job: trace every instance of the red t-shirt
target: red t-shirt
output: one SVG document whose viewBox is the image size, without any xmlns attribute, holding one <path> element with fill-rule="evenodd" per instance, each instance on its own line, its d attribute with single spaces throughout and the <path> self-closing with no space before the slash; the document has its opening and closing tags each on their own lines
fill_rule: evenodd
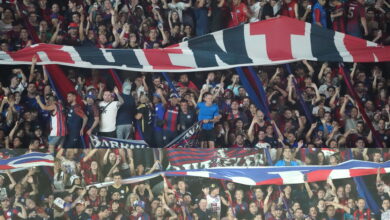
<svg viewBox="0 0 390 220">
<path fill-rule="evenodd" d="M 281 15 L 287 16 L 292 18 L 296 18 L 295 9 L 294 11 L 295 5 L 298 3 L 294 0 L 292 0 L 289 4 L 284 3 L 281 9 Z"/>
<path fill-rule="evenodd" d="M 240 5 L 232 5 L 230 15 L 231 13 L 231 19 L 229 23 L 229 27 L 233 27 L 238 25 L 247 21 L 247 17 L 246 13 L 248 9 L 247 10 L 247 6 L 243 3 L 238 4 Z"/>
<path fill-rule="evenodd" d="M 360 3 L 356 1 L 352 1 L 347 3 L 347 25 L 349 26 L 353 26 L 357 25 L 359 28 L 360 23 L 360 19 L 363 17 L 365 17 L 365 11 L 364 6 Z"/>
</svg>

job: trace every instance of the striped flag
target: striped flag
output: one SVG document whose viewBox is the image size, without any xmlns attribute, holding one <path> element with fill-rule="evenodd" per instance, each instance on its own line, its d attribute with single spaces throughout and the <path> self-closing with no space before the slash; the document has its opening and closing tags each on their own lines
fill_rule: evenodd
<svg viewBox="0 0 390 220">
<path fill-rule="evenodd" d="M 23 155 L 10 158 L 6 159 L 0 160 L 0 172 L 5 172 L 5 170 L 9 170 L 13 172 L 30 168 L 40 166 L 54 166 L 54 158 L 52 154 L 44 153 L 32 152 L 34 153 L 28 153 Z"/>
<path fill-rule="evenodd" d="M 124 179 L 123 182 L 128 184 L 143 181 L 154 178 L 161 175 L 169 176 L 184 177 L 189 176 L 224 180 L 246 185 L 272 185 L 302 184 L 306 181 L 311 182 L 325 181 L 329 178 L 334 179 L 342 179 L 370 175 L 376 175 L 379 169 L 381 174 L 390 173 L 390 161 L 379 163 L 356 160 L 351 160 L 339 164 L 335 166 L 272 166 L 250 167 L 234 167 L 216 168 L 204 169 L 184 170 L 157 172 L 157 173 Z M 94 185 L 104 187 L 105 186 L 112 185 L 114 182 L 106 182 Z"/>
<path fill-rule="evenodd" d="M 60 45 L 39 44 L 14 52 L 8 52 L 0 51 L 0 64 L 18 65 L 25 64 L 31 64 L 32 56 L 37 55 L 38 59 L 37 65 L 52 64 L 57 64 L 75 67 L 101 69 L 117 69 L 146 72 L 190 72 L 215 70 L 246 66 L 273 65 L 293 62 L 303 60 L 337 62 L 381 62 L 390 61 L 390 46 L 382 46 L 375 43 L 358 38 L 295 19 L 281 16 L 281 17 L 242 25 L 208 34 L 162 49 L 118 49 L 86 47 L 76 47 Z"/>
</svg>

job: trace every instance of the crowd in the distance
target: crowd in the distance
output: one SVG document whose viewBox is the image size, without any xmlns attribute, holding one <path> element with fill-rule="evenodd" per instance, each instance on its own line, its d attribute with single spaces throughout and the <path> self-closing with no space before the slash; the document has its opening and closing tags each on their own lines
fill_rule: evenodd
<svg viewBox="0 0 390 220">
<path fill-rule="evenodd" d="M 47 77 L 39 67 L 32 65 L 30 69 L 5 66 L 1 73 L 10 77 L 2 77 L 0 93 L 0 146 L 11 148 L 28 147 L 34 149 L 45 146 L 81 147 L 86 146 L 81 137 L 93 134 L 124 139 L 144 139 L 151 147 L 162 147 L 197 121 L 204 122 L 200 133 L 201 147 L 274 147 L 283 146 L 298 147 L 361 147 L 378 146 L 378 141 L 389 147 L 390 104 L 389 91 L 389 67 L 386 63 L 354 65 L 351 74 L 353 86 L 378 134 L 373 134 L 362 117 L 355 100 L 345 87 L 337 64 L 302 61 L 291 66 L 293 77 L 281 66 L 255 68 L 266 90 L 272 121 L 257 109 L 234 70 L 227 70 L 212 72 L 168 75 L 174 86 L 169 86 L 166 79 L 159 74 L 143 74 L 131 72 L 121 72 L 120 77 L 123 84 L 123 91 L 114 88 L 113 80 L 105 70 L 65 68 L 67 76 L 74 84 L 76 92 L 64 95 L 59 101 Z M 355 35 L 375 35 L 377 42 L 386 42 L 389 29 L 389 9 L 386 0 L 370 1 L 331 1 L 323 5 L 324 1 L 317 2 L 288 0 L 252 1 L 177 1 L 154 0 L 148 1 L 44 1 L 2 1 L 0 8 L 1 18 L 0 23 L 1 51 L 18 50 L 38 42 L 105 48 L 154 48 L 172 44 L 213 31 L 247 22 L 271 18 L 279 14 L 319 23 L 326 21 L 329 27 L 338 28 L 341 24 L 345 29 L 336 29 Z M 79 95 L 83 101 L 84 106 L 76 102 Z M 313 122 L 309 123 L 308 114 L 313 115 Z M 298 97 L 301 92 L 303 101 Z"/>
<path fill-rule="evenodd" d="M 53 171 L 53 167 L 30 167 L 32 168 L 17 171 L 3 170 L 0 171 L 0 220 L 20 219 L 39 220 L 46 220 L 53 219 L 54 205 L 54 197 L 52 189 L 50 186 L 52 185 Z M 27 150 L 16 150 L 8 151 L 4 149 L 0 149 L 0 160 L 10 159 L 24 154 Z M 4 164 L 3 167 L 7 167 Z"/>
<path fill-rule="evenodd" d="M 55 198 L 63 200 L 62 206 L 56 208 L 54 214 L 56 219 L 194 219 L 206 220 L 217 219 L 231 220 L 238 219 L 242 220 L 263 219 L 267 220 L 280 219 L 310 220 L 337 219 L 364 219 L 371 220 L 388 218 L 390 213 L 389 200 L 390 191 L 388 174 L 367 176 L 363 178 L 365 182 L 369 193 L 383 211 L 377 213 L 369 209 L 364 198 L 360 198 L 356 190 L 356 185 L 353 179 L 328 180 L 323 182 L 279 186 L 247 186 L 205 178 L 191 177 L 182 178 L 178 177 L 159 177 L 131 184 L 124 184 L 121 180 L 168 169 L 166 158 L 160 158 L 152 165 L 148 164 L 133 155 L 137 152 L 127 149 L 104 150 L 100 149 L 65 149 L 57 154 L 55 164 L 54 186 Z M 377 149 L 342 149 L 335 151 L 328 149 L 314 149 L 312 150 L 283 148 L 270 152 L 273 165 L 278 166 L 319 165 L 335 165 L 353 158 L 376 162 L 386 161 L 389 157 L 389 151 Z M 111 186 L 98 184 L 113 181 Z M 136 151 L 157 151 L 157 149 L 135 150 Z"/>
</svg>

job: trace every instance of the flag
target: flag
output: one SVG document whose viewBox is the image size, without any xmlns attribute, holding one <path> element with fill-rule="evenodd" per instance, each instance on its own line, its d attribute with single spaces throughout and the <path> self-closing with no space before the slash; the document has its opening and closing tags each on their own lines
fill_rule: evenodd
<svg viewBox="0 0 390 220">
<path fill-rule="evenodd" d="M 262 149 L 232 149 L 234 148 L 226 149 L 201 149 L 191 148 L 185 149 L 181 148 L 179 149 L 167 149 L 167 156 L 169 163 L 168 169 L 176 170 L 187 169 L 195 169 L 216 167 L 237 166 L 256 166 L 265 165 L 262 157 Z"/>
<path fill-rule="evenodd" d="M 198 122 L 196 123 L 188 129 L 182 133 L 174 139 L 168 144 L 163 148 L 195 148 L 200 146 L 198 138 L 197 138 L 201 128 L 201 122 Z"/>
<path fill-rule="evenodd" d="M 5 170 L 9 170 L 13 172 L 30 168 L 40 166 L 54 166 L 54 159 L 53 155 L 46 153 L 41 153 L 35 152 L 33 153 L 29 153 L 19 156 L 12 157 L 7 159 L 0 160 L 0 172 L 4 172 Z"/>
<path fill-rule="evenodd" d="M 147 148 L 148 144 L 143 140 L 127 140 L 114 138 L 98 136 L 94 135 L 90 135 L 89 137 L 90 139 L 90 143 L 93 148 L 119 148 L 136 149 Z"/>
<path fill-rule="evenodd" d="M 167 171 L 165 175 L 170 176 L 194 176 L 212 178 L 225 180 L 247 185 L 267 185 L 272 184 L 276 185 L 293 184 L 302 184 L 306 180 L 309 182 L 325 181 L 329 178 L 336 179 L 341 179 L 367 175 L 375 175 L 378 168 L 381 168 L 381 173 L 390 173 L 390 161 L 383 163 L 378 163 L 354 160 L 351 160 L 335 166 L 289 166 L 281 167 L 277 166 L 265 167 L 243 168 L 221 168 L 197 170 L 179 171 Z"/>
<path fill-rule="evenodd" d="M 51 85 L 56 94 L 58 99 L 62 100 L 65 104 L 67 101 L 67 93 L 72 92 L 76 94 L 76 100 L 78 104 L 84 106 L 81 96 L 77 93 L 75 89 L 75 85 L 67 78 L 65 74 L 62 70 L 60 66 L 56 65 L 44 65 L 43 67 L 43 71 L 48 75 L 49 81 Z"/>
<path fill-rule="evenodd" d="M 188 176 L 217 179 L 245 185 L 272 185 L 303 184 L 305 181 L 310 182 L 326 181 L 329 177 L 332 179 L 342 179 L 370 175 L 376 175 L 379 167 L 381 174 L 390 173 L 390 161 L 379 163 L 356 160 L 351 160 L 339 164 L 335 166 L 284 166 L 286 167 L 276 166 L 248 167 L 232 167 L 218 168 L 202 169 L 184 170 L 159 172 L 151 174 L 124 179 L 122 183 L 134 183 L 154 178 L 161 175 L 169 176 L 184 177 Z M 94 185 L 105 187 L 113 184 L 113 182 L 108 182 L 104 183 L 96 184 Z"/>
<path fill-rule="evenodd" d="M 303 60 L 337 62 L 381 62 L 390 61 L 389 47 L 379 45 L 375 43 L 358 38 L 291 18 L 281 16 L 281 17 L 242 25 L 208 34 L 162 49 L 120 49 L 85 47 L 78 47 L 59 45 L 39 44 L 14 52 L 0 52 L 0 64 L 14 65 L 31 64 L 32 56 L 36 54 L 39 58 L 37 64 L 60 64 L 75 67 L 99 69 L 117 69 L 146 72 L 175 72 L 206 71 L 245 66 L 272 65 L 287 63 Z"/>
</svg>

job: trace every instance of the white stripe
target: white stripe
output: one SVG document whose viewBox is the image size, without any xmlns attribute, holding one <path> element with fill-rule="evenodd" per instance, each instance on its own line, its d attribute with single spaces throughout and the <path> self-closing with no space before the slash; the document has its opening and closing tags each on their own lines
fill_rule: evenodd
<svg viewBox="0 0 390 220">
<path fill-rule="evenodd" d="M 107 61 L 111 63 L 115 63 L 115 60 L 111 52 L 109 52 L 105 49 L 99 49 L 102 51 L 103 55 Z"/>
<path fill-rule="evenodd" d="M 279 174 L 283 181 L 283 184 L 296 184 L 303 183 L 304 181 L 304 174 L 302 172 L 298 171 L 289 171 L 285 172 L 280 172 L 276 173 Z"/>
<path fill-rule="evenodd" d="M 12 57 L 7 54 L 6 52 L 2 51 L 0 51 L 0 60 L 4 61 L 11 62 L 13 61 Z"/>
<path fill-rule="evenodd" d="M 246 50 L 248 54 L 248 55 L 252 60 L 252 62 L 262 64 L 271 63 L 271 60 L 268 58 L 265 35 L 250 35 L 250 29 L 251 25 L 246 25 L 244 26 L 245 44 Z"/>
<path fill-rule="evenodd" d="M 186 40 L 184 43 L 183 41 L 178 49 L 182 49 L 182 54 L 167 53 L 170 59 L 172 64 L 176 66 L 182 66 L 194 68 L 198 68 L 197 67 L 193 52 L 188 47 L 188 43 Z"/>
<path fill-rule="evenodd" d="M 353 62 L 353 58 L 352 56 L 346 48 L 344 42 L 345 35 L 344 33 L 336 32 L 335 30 L 334 42 L 337 49 L 339 53 L 343 60 L 343 62 Z"/>
<path fill-rule="evenodd" d="M 311 35 L 311 24 L 307 23 L 305 23 L 305 32 L 303 36 L 301 35 L 291 35 L 291 44 L 292 56 L 295 58 L 311 60 L 316 60 L 318 59 L 314 57 L 312 53 L 311 44 L 310 33 Z"/>
<path fill-rule="evenodd" d="M 332 170 L 329 175 L 329 176 L 331 179 L 335 179 L 350 178 L 350 173 L 348 169 L 340 169 L 338 170 Z"/>
<path fill-rule="evenodd" d="M 211 174 L 207 171 L 187 171 L 187 175 L 190 176 L 204 177 L 208 178 L 210 175 Z"/>
<path fill-rule="evenodd" d="M 141 66 L 143 66 L 143 68 L 141 69 L 148 71 L 152 71 L 153 69 L 153 68 L 149 63 L 143 51 L 144 50 L 137 49 L 139 50 L 135 49 L 137 50 L 134 50 L 134 52 Z M 139 70 L 140 70 L 140 68 L 136 68 Z M 161 73 L 161 70 L 160 71 Z"/>
<path fill-rule="evenodd" d="M 64 46 L 59 50 L 61 50 L 65 52 L 69 53 L 70 56 L 73 61 L 78 65 L 88 66 L 93 65 L 89 62 L 83 61 L 80 56 L 78 52 L 76 51 L 74 47 L 70 46 Z"/>
<path fill-rule="evenodd" d="M 256 185 L 256 181 L 253 180 L 253 179 L 245 177 L 227 177 L 230 178 L 233 182 L 247 185 Z"/>
<path fill-rule="evenodd" d="M 48 56 L 46 52 L 42 51 L 38 51 L 37 54 L 41 61 L 44 62 L 49 62 L 51 61 Z"/>
<path fill-rule="evenodd" d="M 224 40 L 223 39 L 224 32 L 222 31 L 217 31 L 219 32 L 212 33 L 211 36 L 213 36 L 216 42 L 216 43 L 221 50 L 226 53 L 226 49 Z M 215 58 L 218 65 L 220 66 L 224 66 L 228 65 L 220 59 L 220 57 L 216 54 L 215 53 Z"/>
</svg>

